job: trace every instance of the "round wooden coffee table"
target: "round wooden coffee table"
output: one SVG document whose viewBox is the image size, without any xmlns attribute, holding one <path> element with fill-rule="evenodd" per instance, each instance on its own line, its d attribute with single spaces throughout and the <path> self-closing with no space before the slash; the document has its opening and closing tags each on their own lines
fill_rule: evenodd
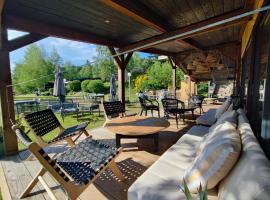
<svg viewBox="0 0 270 200">
<path fill-rule="evenodd" d="M 116 147 L 119 148 L 121 144 L 121 142 L 120 144 L 122 138 L 152 138 L 154 139 L 155 147 L 155 151 L 158 151 L 159 142 L 158 139 L 159 132 L 165 129 L 170 126 L 170 123 L 166 120 L 162 118 L 149 117 L 141 116 L 131 116 L 129 117 L 117 118 L 113 119 L 106 123 L 105 127 L 111 132 L 115 134 L 116 134 Z"/>
</svg>

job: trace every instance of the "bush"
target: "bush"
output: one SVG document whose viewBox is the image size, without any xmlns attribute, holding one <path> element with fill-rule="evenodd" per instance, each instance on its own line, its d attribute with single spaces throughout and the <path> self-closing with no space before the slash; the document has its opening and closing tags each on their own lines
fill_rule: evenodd
<svg viewBox="0 0 270 200">
<path fill-rule="evenodd" d="M 81 82 L 78 80 L 73 80 L 75 81 L 70 81 L 68 84 L 68 90 L 71 91 L 75 91 L 76 92 L 81 90 Z"/>
<path fill-rule="evenodd" d="M 46 92 L 41 92 L 41 96 L 50 96 L 50 92 L 48 91 L 44 91 Z"/>
<path fill-rule="evenodd" d="M 53 88 L 49 88 L 49 90 L 48 91 L 51 96 L 53 95 L 53 91 L 54 89 Z"/>
<path fill-rule="evenodd" d="M 88 87 L 90 80 L 84 80 L 83 82 L 82 80 L 81 87 L 82 91 L 85 92 L 89 92 Z"/>
<path fill-rule="evenodd" d="M 110 82 L 104 82 L 104 93 L 109 93 L 110 91 Z"/>
<path fill-rule="evenodd" d="M 105 91 L 104 85 L 103 84 L 101 80 L 91 80 L 88 85 L 88 90 L 93 93 L 104 93 Z"/>
</svg>

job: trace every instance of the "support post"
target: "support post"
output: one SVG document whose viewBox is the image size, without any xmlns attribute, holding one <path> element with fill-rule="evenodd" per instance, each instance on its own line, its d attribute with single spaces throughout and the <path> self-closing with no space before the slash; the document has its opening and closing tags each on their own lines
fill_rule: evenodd
<svg viewBox="0 0 270 200">
<path fill-rule="evenodd" d="M 9 55 L 8 46 L 7 29 L 1 23 L 0 42 L 0 91 L 1 119 L 3 127 L 3 137 L 5 152 L 6 155 L 14 154 L 18 152 L 17 138 L 11 127 L 12 125 L 10 121 L 10 120 L 15 121 L 14 106 L 13 98 L 12 87 L 7 87 L 7 86 L 12 84 Z"/>
<path fill-rule="evenodd" d="M 176 99 L 176 65 L 174 59 L 175 58 L 169 57 L 169 60 L 172 67 L 172 87 L 173 93 Z"/>
<path fill-rule="evenodd" d="M 133 52 L 129 53 L 125 55 L 121 54 L 123 55 L 118 56 L 114 48 L 110 46 L 108 47 L 110 51 L 113 56 L 115 63 L 118 67 L 118 95 L 119 99 L 122 103 L 125 108 L 125 69 L 129 62 L 133 54 Z"/>
</svg>

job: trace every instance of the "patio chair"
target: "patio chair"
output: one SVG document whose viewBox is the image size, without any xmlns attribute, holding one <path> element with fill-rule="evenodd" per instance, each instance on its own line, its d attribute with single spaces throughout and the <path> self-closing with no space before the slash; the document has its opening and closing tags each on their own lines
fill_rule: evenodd
<svg viewBox="0 0 270 200">
<path fill-rule="evenodd" d="M 162 99 L 162 103 L 164 110 L 164 118 L 169 119 L 169 118 L 171 114 L 175 116 L 177 127 L 178 129 L 178 114 L 182 115 L 183 114 L 185 113 L 179 113 L 179 108 L 183 107 L 184 106 L 184 102 L 181 101 L 177 99 L 173 98 L 164 98 Z M 180 107 L 179 105 L 180 103 Z"/>
<path fill-rule="evenodd" d="M 103 126 L 105 126 L 105 125 L 109 120 L 110 122 L 110 119 L 118 117 L 122 117 L 126 116 L 125 109 L 121 101 L 117 101 L 107 102 L 104 101 L 103 103 L 103 107 L 104 113 L 106 120 Z"/>
<path fill-rule="evenodd" d="M 30 129 L 34 134 L 40 146 L 44 147 L 64 140 L 71 146 L 75 146 L 75 142 L 83 133 L 87 136 L 89 136 L 88 132 L 86 130 L 87 125 L 88 127 L 89 122 L 88 122 L 70 127 L 65 129 L 60 123 L 51 109 L 48 109 L 44 110 L 25 115 L 23 117 L 25 120 Z M 43 136 L 58 128 L 60 130 L 58 135 L 49 141 L 47 143 L 43 138 Z M 73 135 L 74 136 L 78 136 L 73 141 L 72 139 Z"/>
<path fill-rule="evenodd" d="M 27 197 L 33 188 L 40 182 L 48 194 L 51 199 L 56 200 L 55 196 L 43 177 L 43 175 L 47 172 L 62 186 L 68 196 L 68 199 L 74 200 L 78 198 L 83 191 L 101 174 L 109 167 L 120 181 L 124 180 L 124 177 L 115 162 L 115 159 L 122 150 L 121 148 L 117 149 L 101 143 L 90 138 L 85 139 L 74 147 L 67 150 L 61 154 L 59 154 L 55 157 L 50 157 L 37 143 L 33 143 L 27 135 L 20 129 L 13 125 L 13 129 L 19 140 L 27 146 L 29 150 L 36 158 L 42 166 L 40 170 L 21 195 L 20 198 Z"/>
<path fill-rule="evenodd" d="M 49 104 L 47 107 L 48 108 L 52 110 L 54 111 L 52 112 L 57 112 L 61 114 L 62 119 L 64 122 L 65 115 L 72 113 L 73 115 L 75 112 L 77 119 L 78 122 L 79 112 L 79 105 L 78 103 L 74 103 L 73 100 L 69 100 L 71 101 L 67 101 L 63 103 L 57 102 L 58 101 Z"/>
<path fill-rule="evenodd" d="M 153 117 L 153 113 L 154 109 L 156 111 L 158 111 L 158 115 L 160 118 L 160 115 L 159 104 L 157 100 L 152 100 L 145 98 L 139 97 L 138 96 L 141 107 L 141 111 L 140 115 L 142 115 L 143 111 L 145 111 L 145 116 L 147 116 L 147 111 L 150 110 L 151 110 L 151 113 Z M 156 105 L 153 103 L 156 102 Z"/>
<path fill-rule="evenodd" d="M 200 115 L 204 112 L 203 110 L 202 103 L 203 105 L 204 96 L 199 95 L 195 95 L 193 96 L 192 96 L 189 102 L 189 104 L 194 105 L 192 106 L 197 106 L 200 110 Z"/>
</svg>

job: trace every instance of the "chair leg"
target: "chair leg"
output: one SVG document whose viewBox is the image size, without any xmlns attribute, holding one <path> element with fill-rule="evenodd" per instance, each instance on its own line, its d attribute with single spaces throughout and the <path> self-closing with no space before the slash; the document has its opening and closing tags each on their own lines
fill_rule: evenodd
<svg viewBox="0 0 270 200">
<path fill-rule="evenodd" d="M 39 179 L 38 178 L 39 176 L 43 176 L 46 172 L 47 171 L 43 168 L 42 167 L 35 177 L 29 184 L 22 194 L 21 194 L 19 198 L 22 199 L 20 198 L 25 198 L 31 191 L 37 183 Z"/>
<path fill-rule="evenodd" d="M 120 170 L 116 164 L 114 160 L 109 164 L 109 167 L 111 170 L 120 181 L 123 181 L 125 178 Z"/>
<path fill-rule="evenodd" d="M 74 147 L 75 145 L 74 141 L 70 138 L 65 138 L 66 142 L 68 143 L 70 147 Z"/>
<path fill-rule="evenodd" d="M 89 134 L 85 129 L 83 132 L 88 138 Z"/>
<path fill-rule="evenodd" d="M 147 116 L 147 108 L 145 111 L 145 116 Z"/>
<path fill-rule="evenodd" d="M 176 119 L 177 129 L 178 127 L 178 114 L 176 112 Z"/>
<path fill-rule="evenodd" d="M 49 196 L 51 200 L 57 200 L 57 199 L 53 193 L 51 189 L 45 181 L 41 176 L 38 176 L 38 179 L 48 194 L 48 196 Z"/>
<path fill-rule="evenodd" d="M 143 111 L 143 109 L 141 109 L 140 117 L 142 115 Z"/>
</svg>

